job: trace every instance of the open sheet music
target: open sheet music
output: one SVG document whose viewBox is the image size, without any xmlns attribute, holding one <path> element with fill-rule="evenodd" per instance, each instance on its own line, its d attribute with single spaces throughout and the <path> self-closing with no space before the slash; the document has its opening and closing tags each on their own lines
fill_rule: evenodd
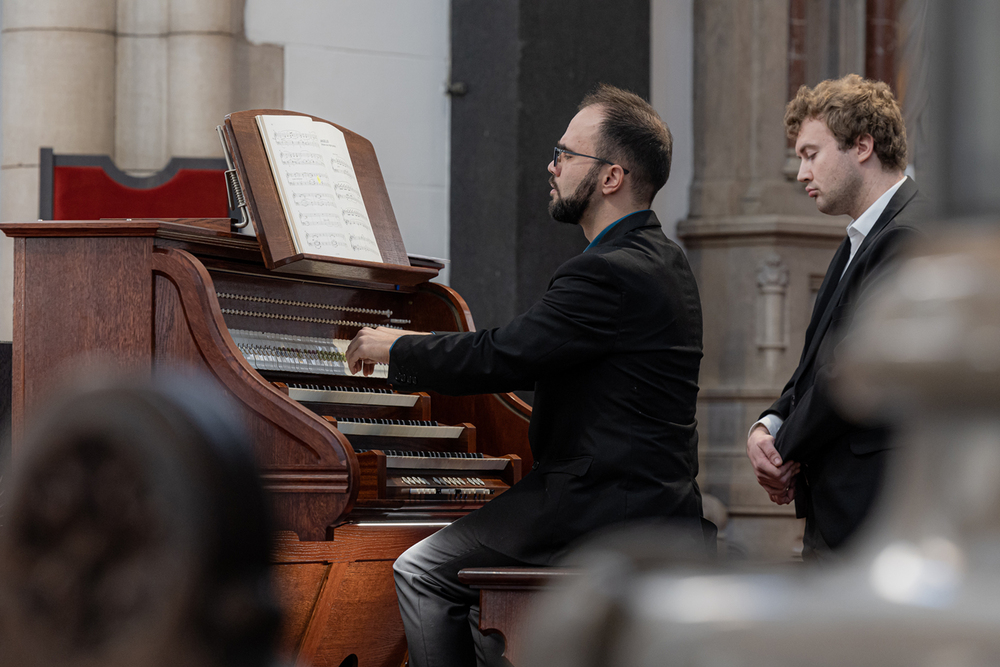
<svg viewBox="0 0 1000 667">
<path fill-rule="evenodd" d="M 297 251 L 304 254 L 383 262 L 361 192 L 343 133 L 332 125 L 296 115 L 258 115 L 256 119 L 285 214 Z"/>
</svg>

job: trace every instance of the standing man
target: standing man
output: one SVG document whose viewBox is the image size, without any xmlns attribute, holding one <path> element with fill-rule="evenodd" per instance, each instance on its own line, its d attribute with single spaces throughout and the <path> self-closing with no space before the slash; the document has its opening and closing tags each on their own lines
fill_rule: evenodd
<svg viewBox="0 0 1000 667">
<path fill-rule="evenodd" d="M 389 363 L 389 378 L 396 390 L 433 390 L 448 394 L 479 394 L 535 388 L 529 437 L 535 463 L 531 472 L 504 494 L 406 551 L 393 565 L 412 667 L 470 665 L 500 651 L 476 630 L 478 593 L 458 583 L 457 573 L 464 567 L 552 563 L 577 539 L 598 528 L 635 519 L 668 518 L 690 524 L 700 535 L 701 497 L 695 478 L 697 471 L 695 407 L 702 346 L 702 319 L 697 287 L 683 252 L 665 236 L 649 205 L 669 174 L 672 145 L 671 133 L 646 100 L 604 84 L 585 98 L 559 142 L 549 165 L 551 190 L 550 215 L 558 221 L 580 226 L 590 245 L 556 271 L 542 300 L 504 327 L 467 333 L 417 334 L 389 329 L 363 329 L 350 344 L 346 357 L 353 371 L 369 370 L 372 362 Z"/>
<path fill-rule="evenodd" d="M 865 428 L 846 421 L 831 404 L 826 390 L 835 346 L 844 333 L 856 305 L 865 298 L 872 283 L 898 255 L 905 243 L 915 236 L 921 201 L 915 183 L 903 174 L 906 164 L 906 138 L 901 112 L 887 84 L 851 75 L 823 82 L 812 89 L 803 86 L 788 105 L 784 120 L 788 135 L 796 140 L 795 150 L 801 161 L 798 176 L 820 211 L 829 215 L 847 215 L 853 220 L 847 228 L 847 236 L 835 254 L 818 293 L 799 365 L 778 399 L 751 428 L 746 449 L 759 482 L 777 505 L 795 502 L 797 516 L 805 517 L 804 558 L 820 559 L 846 542 L 870 509 L 879 486 L 890 438 L 885 428 Z"/>
</svg>

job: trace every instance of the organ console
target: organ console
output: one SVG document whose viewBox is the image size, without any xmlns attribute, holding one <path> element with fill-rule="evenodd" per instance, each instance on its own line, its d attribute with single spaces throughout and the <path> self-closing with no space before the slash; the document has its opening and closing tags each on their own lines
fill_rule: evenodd
<svg viewBox="0 0 1000 667">
<path fill-rule="evenodd" d="M 253 117 L 282 111 L 251 111 L 227 116 L 225 134 L 257 237 L 232 232 L 225 220 L 127 220 L 3 223 L 0 229 L 15 240 L 15 284 L 12 425 L 16 457 L 31 412 L 73 373 L 97 366 L 144 375 L 164 368 L 219 387 L 245 427 L 270 494 L 278 535 L 273 555 L 275 579 L 285 613 L 282 644 L 295 664 L 338 667 L 345 665 L 399 667 L 406 651 L 390 564 L 405 548 L 500 494 L 520 478 L 522 465 L 532 465 L 527 435 L 530 407 L 511 394 L 452 397 L 430 393 L 398 394 L 387 385 L 385 367 L 369 377 L 352 376 L 345 367 L 343 352 L 360 326 L 388 326 L 421 331 L 473 331 L 472 315 L 458 293 L 431 281 L 441 265 L 407 260 L 371 143 L 343 128 L 384 262 L 324 259 L 294 252 L 284 225 Z"/>
</svg>

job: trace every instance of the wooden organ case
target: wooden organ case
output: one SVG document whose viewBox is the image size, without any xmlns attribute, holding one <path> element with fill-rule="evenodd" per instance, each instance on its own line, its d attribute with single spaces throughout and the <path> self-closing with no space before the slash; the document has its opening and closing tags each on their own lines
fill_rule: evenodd
<svg viewBox="0 0 1000 667">
<path fill-rule="evenodd" d="M 229 220 L 129 220 L 5 223 L 0 228 L 15 241 L 13 392 L 14 456 L 32 411 L 73 374 L 99 369 L 143 375 L 162 369 L 191 376 L 193 382 L 214 381 L 230 399 L 247 431 L 273 502 L 277 536 L 274 556 L 276 585 L 285 611 L 282 646 L 297 665 L 399 667 L 406 649 L 391 570 L 392 561 L 410 545 L 489 500 L 520 478 L 522 465 L 532 465 L 527 436 L 530 408 L 511 394 L 458 397 L 392 393 L 384 379 L 344 376 L 335 341 L 351 340 L 360 326 L 379 325 L 422 331 L 463 331 L 475 328 L 466 304 L 454 290 L 429 282 L 440 267 L 411 265 L 406 256 L 373 148 L 366 140 L 342 127 L 384 262 L 329 260 L 295 252 L 254 121 L 255 115 L 289 113 L 262 109 L 227 115 L 224 135 L 257 237 L 231 232 Z"/>
</svg>

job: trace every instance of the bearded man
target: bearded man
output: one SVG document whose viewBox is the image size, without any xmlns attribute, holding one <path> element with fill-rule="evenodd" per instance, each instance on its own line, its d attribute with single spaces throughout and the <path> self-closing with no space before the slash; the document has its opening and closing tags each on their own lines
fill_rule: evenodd
<svg viewBox="0 0 1000 667">
<path fill-rule="evenodd" d="M 681 522 L 701 537 L 701 496 L 695 480 L 697 469 L 695 406 L 702 345 L 702 320 L 698 290 L 684 254 L 666 237 L 649 205 L 668 177 L 672 145 L 670 131 L 648 103 L 636 95 L 604 85 L 585 98 L 557 145 L 549 167 L 551 188 L 550 215 L 560 222 L 579 225 L 590 244 L 556 271 L 543 298 L 506 326 L 477 332 L 420 334 L 389 329 L 362 329 L 346 352 L 353 371 L 369 371 L 374 362 L 389 363 L 389 382 L 401 391 L 433 390 L 444 394 L 475 394 L 535 389 L 529 437 L 535 464 L 519 483 L 486 505 L 412 547 L 395 562 L 394 571 L 412 667 L 490 664 L 503 649 L 478 632 L 478 592 L 458 582 L 458 573 L 462 568 L 548 564 L 558 559 L 573 542 L 598 528 L 633 520 L 659 518 Z"/>
</svg>

